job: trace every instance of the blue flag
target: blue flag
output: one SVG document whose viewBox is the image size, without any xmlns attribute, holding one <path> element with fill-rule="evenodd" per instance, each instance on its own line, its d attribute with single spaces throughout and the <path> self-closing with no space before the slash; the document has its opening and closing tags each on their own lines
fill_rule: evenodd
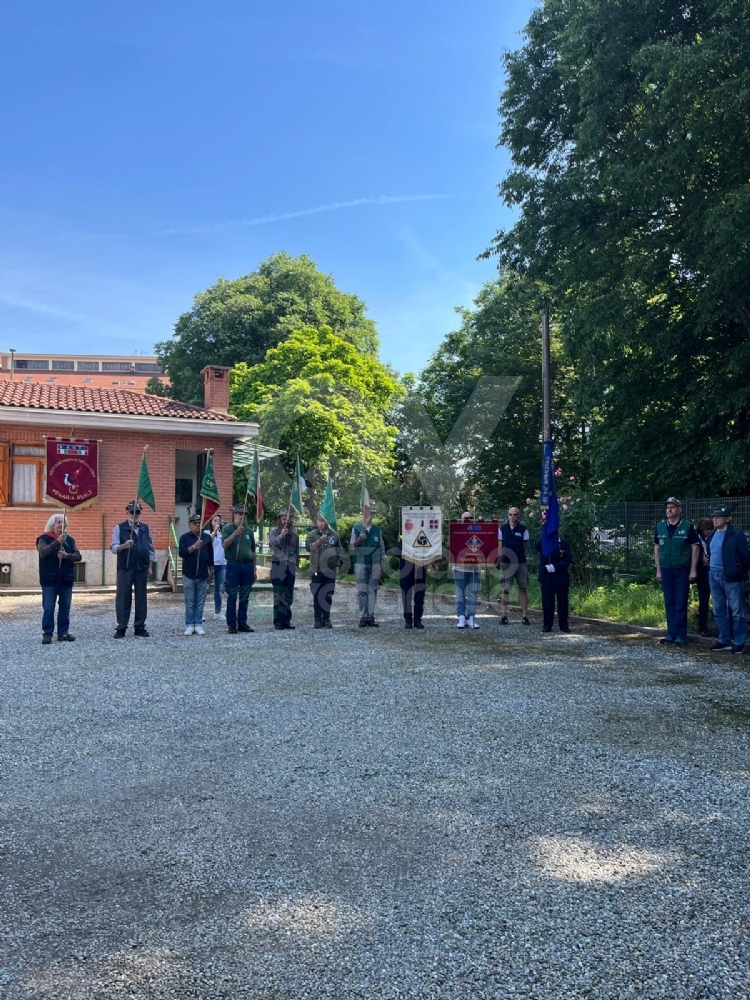
<svg viewBox="0 0 750 1000">
<path fill-rule="evenodd" d="M 540 505 L 542 512 L 542 525 L 541 544 L 543 556 L 549 557 L 559 544 L 559 509 L 555 486 L 555 475 L 553 453 L 553 445 L 551 441 L 546 441 L 544 445 L 540 500 Z"/>
</svg>

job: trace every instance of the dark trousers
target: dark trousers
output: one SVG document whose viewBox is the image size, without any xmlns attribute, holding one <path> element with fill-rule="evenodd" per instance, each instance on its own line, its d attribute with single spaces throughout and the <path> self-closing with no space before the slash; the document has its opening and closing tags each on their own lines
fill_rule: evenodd
<svg viewBox="0 0 750 1000">
<path fill-rule="evenodd" d="M 404 619 L 408 622 L 420 622 L 423 616 L 426 585 L 426 566 L 418 566 L 413 563 L 402 559 L 400 563 L 400 585 Z"/>
<path fill-rule="evenodd" d="M 311 577 L 310 588 L 313 599 L 315 622 L 323 622 L 330 619 L 331 606 L 336 584 L 335 577 L 331 577 L 319 572 L 314 572 Z"/>
<path fill-rule="evenodd" d="M 273 599 L 273 614 L 274 626 L 280 628 L 285 627 L 291 623 L 293 598 L 294 594 L 295 574 L 288 569 L 283 572 L 277 571 L 277 575 L 272 575 Z"/>
<path fill-rule="evenodd" d="M 698 601 L 698 626 L 699 632 L 708 632 L 709 603 L 710 593 L 709 568 L 699 564 L 698 569 L 697 585 Z"/>
<path fill-rule="evenodd" d="M 58 635 L 68 634 L 70 621 L 70 612 L 73 588 L 71 584 L 61 585 L 42 585 L 43 623 L 42 621 L 43 635 L 54 635 L 55 627 L 54 615 L 56 603 L 58 608 L 57 631 Z"/>
<path fill-rule="evenodd" d="M 667 634 L 673 639 L 680 639 L 686 642 L 687 636 L 688 601 L 689 593 L 689 568 L 661 568 L 663 592 L 667 622 Z"/>
<path fill-rule="evenodd" d="M 557 574 L 550 574 L 545 571 L 545 576 L 540 579 L 543 614 L 543 626 L 545 630 L 551 630 L 553 625 L 555 610 L 555 600 L 557 604 L 558 623 L 561 630 L 567 630 L 569 626 L 568 622 L 569 606 L 569 592 L 570 584 L 568 578 L 556 579 Z"/>
<path fill-rule="evenodd" d="M 226 617 L 228 627 L 247 624 L 249 599 L 255 576 L 255 563 L 251 561 L 242 562 L 229 559 L 226 566 L 225 589 L 227 594 Z"/>
<path fill-rule="evenodd" d="M 117 629 L 127 629 L 130 619 L 133 595 L 135 591 L 135 609 L 134 624 L 135 630 L 140 630 L 145 628 L 147 613 L 147 589 L 148 569 L 138 570 L 131 568 L 117 570 L 116 596 L 116 607 Z"/>
</svg>

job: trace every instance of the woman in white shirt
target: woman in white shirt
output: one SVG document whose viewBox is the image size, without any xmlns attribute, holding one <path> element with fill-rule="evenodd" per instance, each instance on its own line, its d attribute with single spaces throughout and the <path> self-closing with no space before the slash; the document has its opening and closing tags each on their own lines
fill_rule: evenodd
<svg viewBox="0 0 750 1000">
<path fill-rule="evenodd" d="M 214 514 L 211 519 L 210 529 L 213 546 L 214 562 L 214 598 L 215 612 L 214 619 L 220 621 L 226 621 L 226 616 L 222 612 L 222 594 L 226 572 L 226 554 L 222 544 L 222 532 L 223 522 L 220 514 Z"/>
</svg>

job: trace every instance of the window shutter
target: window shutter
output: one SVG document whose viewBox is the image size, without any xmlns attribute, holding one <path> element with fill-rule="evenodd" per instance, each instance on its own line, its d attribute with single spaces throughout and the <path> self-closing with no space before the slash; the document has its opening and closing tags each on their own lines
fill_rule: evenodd
<svg viewBox="0 0 750 1000">
<path fill-rule="evenodd" d="M 8 443 L 0 442 L 0 507 L 9 505 L 10 501 L 10 447 Z"/>
</svg>

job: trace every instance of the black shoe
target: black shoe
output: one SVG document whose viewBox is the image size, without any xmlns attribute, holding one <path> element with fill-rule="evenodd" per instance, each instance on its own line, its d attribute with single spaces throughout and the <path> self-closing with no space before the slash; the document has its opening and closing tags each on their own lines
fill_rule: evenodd
<svg viewBox="0 0 750 1000">
<path fill-rule="evenodd" d="M 126 629 L 122 628 L 118 628 L 114 634 L 114 638 L 119 639 L 126 637 Z"/>
<path fill-rule="evenodd" d="M 545 633 L 549 633 L 552 631 L 551 627 L 544 627 L 542 631 Z"/>
<path fill-rule="evenodd" d="M 369 624 L 369 620 L 365 618 L 360 618 L 359 622 L 359 626 L 360 628 L 367 627 Z"/>
<path fill-rule="evenodd" d="M 723 651 L 728 652 L 732 650 L 732 645 L 730 642 L 726 643 L 718 641 L 710 647 L 710 651 Z"/>
<path fill-rule="evenodd" d="M 42 640 L 42 644 L 51 644 L 52 642 L 52 636 L 47 634 L 44 634 Z"/>
<path fill-rule="evenodd" d="M 412 621 L 410 620 L 405 620 L 405 624 L 404 625 L 405 629 L 413 629 L 414 625 Z"/>
<path fill-rule="evenodd" d="M 565 628 L 561 627 L 560 628 L 560 632 L 563 633 L 568 633 L 568 635 L 571 631 L 570 628 L 566 627 Z"/>
<path fill-rule="evenodd" d="M 75 637 L 68 633 L 66 633 L 58 636 L 58 642 L 70 642 L 75 641 Z"/>
<path fill-rule="evenodd" d="M 673 643 L 677 646 L 685 646 L 686 644 L 686 640 L 682 638 L 676 638 Z"/>
<path fill-rule="evenodd" d="M 325 627 L 322 621 L 315 621 L 314 624 L 314 629 L 321 629 Z"/>
<path fill-rule="evenodd" d="M 234 625 L 228 625 L 227 628 L 227 632 L 230 634 L 237 634 L 237 626 L 233 624 Z"/>
<path fill-rule="evenodd" d="M 135 630 L 134 635 L 137 637 L 150 637 L 150 633 L 144 628 Z"/>
<path fill-rule="evenodd" d="M 324 619 L 323 623 L 323 627 L 326 628 L 333 628 L 331 621 L 328 617 L 327 619 Z"/>
<path fill-rule="evenodd" d="M 659 640 L 659 644 L 670 645 L 675 644 L 675 640 L 672 636 L 668 635 Z"/>
<path fill-rule="evenodd" d="M 237 631 L 241 633 L 251 633 L 254 631 L 249 625 L 245 624 L 238 624 Z"/>
<path fill-rule="evenodd" d="M 367 619 L 367 625 L 370 627 L 379 627 L 379 623 L 375 621 L 374 617 L 369 619 Z"/>
<path fill-rule="evenodd" d="M 508 625 L 508 619 L 506 615 L 503 615 L 500 620 L 500 624 L 503 625 Z"/>
<path fill-rule="evenodd" d="M 744 643 L 740 645 L 734 644 L 732 646 L 732 650 L 731 650 L 733 654 L 742 654 L 745 649 Z"/>
<path fill-rule="evenodd" d="M 529 619 L 528 616 L 524 616 L 523 618 L 522 616 L 522 624 L 528 626 L 532 625 Z"/>
<path fill-rule="evenodd" d="M 424 626 L 421 620 L 414 622 L 414 628 L 419 629 L 424 629 Z"/>
</svg>

